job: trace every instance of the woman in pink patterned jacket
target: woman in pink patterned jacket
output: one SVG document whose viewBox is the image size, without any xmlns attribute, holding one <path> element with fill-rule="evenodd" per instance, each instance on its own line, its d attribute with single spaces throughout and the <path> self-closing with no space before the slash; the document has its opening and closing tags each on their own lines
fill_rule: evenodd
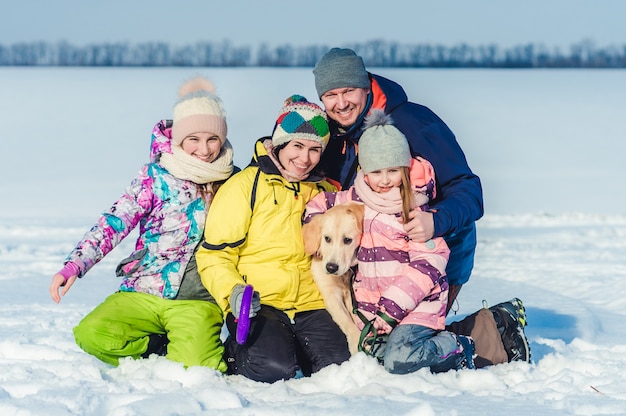
<svg viewBox="0 0 626 416">
<path fill-rule="evenodd" d="M 139 235 L 133 253 L 118 265 L 116 273 L 122 280 L 119 291 L 109 296 L 74 328 L 75 340 L 82 349 L 109 364 L 117 365 L 121 357 L 141 358 L 155 352 L 187 366 L 201 365 L 225 371 L 226 366 L 222 358 L 223 348 L 220 337 L 223 322 L 222 311 L 200 282 L 194 255 L 202 237 L 209 204 L 220 183 L 227 179 L 233 172 L 233 154 L 231 145 L 226 138 L 227 130 L 225 115 L 221 101 L 214 93 L 214 87 L 208 80 L 198 77 L 184 83 L 179 92 L 180 99 L 175 103 L 173 121 L 163 119 L 152 131 L 151 162 L 142 167 L 123 195 L 104 213 L 68 256 L 62 269 L 54 275 L 49 290 L 52 298 L 57 304 L 77 279 L 82 277 L 124 239 L 138 225 Z"/>
<path fill-rule="evenodd" d="M 406 138 L 392 123 L 391 117 L 380 111 L 373 111 L 366 119 L 365 129 L 359 142 L 359 164 L 361 168 L 351 189 L 335 193 L 323 192 L 308 203 L 304 221 L 334 205 L 352 201 L 364 202 L 365 206 L 363 233 L 358 254 L 358 269 L 353 286 L 358 309 L 357 323 L 363 331 L 362 349 L 374 356 L 392 373 L 406 374 L 427 366 L 434 372 L 474 367 L 473 359 L 474 347 L 471 338 L 445 331 L 448 284 L 445 271 L 450 251 L 443 238 L 434 238 L 422 244 L 409 238 L 402 225 L 411 209 L 427 210 L 430 199 L 434 198 L 435 186 L 435 175 L 431 164 L 423 158 L 411 156 Z"/>
</svg>

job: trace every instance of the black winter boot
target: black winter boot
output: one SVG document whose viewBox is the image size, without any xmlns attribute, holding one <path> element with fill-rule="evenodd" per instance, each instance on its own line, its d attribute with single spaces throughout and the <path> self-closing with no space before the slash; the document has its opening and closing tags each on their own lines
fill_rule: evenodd
<svg viewBox="0 0 626 416">
<path fill-rule="evenodd" d="M 169 344 L 169 340 L 166 334 L 155 334 L 149 334 L 149 341 L 147 349 L 141 356 L 143 358 L 148 358 L 152 354 L 156 354 L 160 356 L 165 356 L 167 353 L 167 345 Z"/>
<path fill-rule="evenodd" d="M 501 303 L 489 308 L 493 315 L 498 329 L 501 335 L 503 344 L 508 356 L 508 361 L 521 361 L 530 362 L 530 347 L 524 332 L 524 328 L 527 324 L 524 305 L 520 299 L 515 298 L 509 301 Z"/>
</svg>

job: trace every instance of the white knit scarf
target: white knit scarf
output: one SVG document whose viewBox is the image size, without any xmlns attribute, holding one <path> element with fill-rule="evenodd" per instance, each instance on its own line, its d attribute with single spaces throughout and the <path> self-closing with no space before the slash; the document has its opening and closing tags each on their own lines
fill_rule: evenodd
<svg viewBox="0 0 626 416">
<path fill-rule="evenodd" d="M 162 153 L 160 157 L 160 163 L 170 174 L 179 179 L 188 180 L 198 184 L 204 184 L 227 179 L 232 174 L 233 166 L 233 151 L 230 143 L 227 139 L 223 145 L 218 158 L 211 162 L 205 162 L 197 158 L 186 153 L 181 146 L 172 143 L 172 153 Z"/>
</svg>

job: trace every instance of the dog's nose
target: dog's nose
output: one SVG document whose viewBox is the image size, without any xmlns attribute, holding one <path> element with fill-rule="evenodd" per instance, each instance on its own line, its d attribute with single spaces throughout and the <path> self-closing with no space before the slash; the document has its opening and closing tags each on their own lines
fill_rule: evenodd
<svg viewBox="0 0 626 416">
<path fill-rule="evenodd" d="M 337 272 L 339 268 L 339 267 L 337 264 L 333 263 L 327 263 L 326 265 L 326 269 L 328 273 L 333 274 Z"/>
</svg>

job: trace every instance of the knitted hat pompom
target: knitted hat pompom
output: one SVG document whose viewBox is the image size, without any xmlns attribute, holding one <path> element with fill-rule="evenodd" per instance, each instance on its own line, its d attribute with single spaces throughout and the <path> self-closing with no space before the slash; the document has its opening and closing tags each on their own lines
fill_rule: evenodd
<svg viewBox="0 0 626 416">
<path fill-rule="evenodd" d="M 382 110 L 374 110 L 364 119 L 363 129 L 366 130 L 372 127 L 377 126 L 382 126 L 393 125 L 393 120 L 391 116 L 387 114 Z"/>
<path fill-rule="evenodd" d="M 206 91 L 214 95 L 215 95 L 215 87 L 213 83 L 209 80 L 205 78 L 201 77 L 196 77 L 182 84 L 178 92 L 179 99 L 188 94 L 191 94 L 198 91 Z"/>
<path fill-rule="evenodd" d="M 379 109 L 375 109 L 370 112 L 364 121 L 364 130 L 358 144 L 358 158 L 360 167 L 364 174 L 383 169 L 395 167 L 410 167 L 411 163 L 411 154 L 407 139 L 403 133 L 393 125 L 392 117 Z"/>
</svg>

